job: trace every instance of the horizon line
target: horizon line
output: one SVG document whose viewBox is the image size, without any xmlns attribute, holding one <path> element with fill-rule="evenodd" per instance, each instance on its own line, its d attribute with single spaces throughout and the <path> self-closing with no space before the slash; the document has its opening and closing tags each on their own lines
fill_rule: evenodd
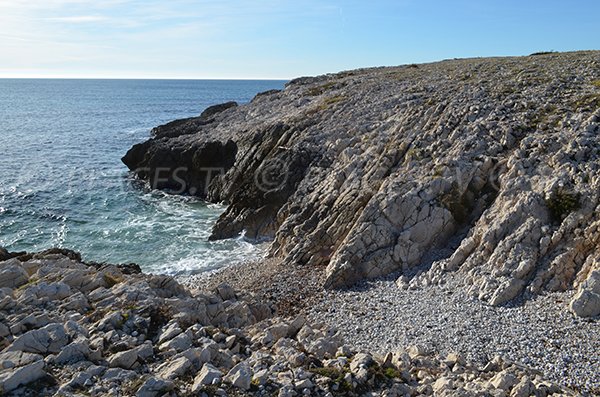
<svg viewBox="0 0 600 397">
<path fill-rule="evenodd" d="M 20 80 L 34 79 L 45 80 L 170 80 L 174 81 L 176 80 L 199 81 L 288 81 L 294 78 L 267 78 L 255 77 L 233 78 L 226 78 L 220 77 L 216 78 L 206 77 L 198 78 L 200 77 L 106 77 L 84 76 L 0 76 L 0 80 L 9 80 L 7 79 Z"/>
</svg>

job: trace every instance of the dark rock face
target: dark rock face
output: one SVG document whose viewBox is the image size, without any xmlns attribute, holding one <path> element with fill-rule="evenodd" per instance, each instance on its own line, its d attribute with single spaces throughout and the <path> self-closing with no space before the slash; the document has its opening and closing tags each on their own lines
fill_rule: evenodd
<svg viewBox="0 0 600 397">
<path fill-rule="evenodd" d="M 0 261 L 2 261 L 7 260 L 11 258 L 10 254 L 7 250 L 2 247 L 0 247 Z"/>
<path fill-rule="evenodd" d="M 245 230 L 247 238 L 273 238 L 278 227 L 276 215 L 282 206 L 295 191 L 298 184 L 303 178 L 308 167 L 316 155 L 308 148 L 291 149 L 286 146 L 293 140 L 294 129 L 284 123 L 278 123 L 252 136 L 251 145 L 246 140 L 243 147 L 250 149 L 240 152 L 236 160 L 236 166 L 229 172 L 222 175 L 209 186 L 209 193 L 207 197 L 210 201 L 231 203 L 215 226 L 211 239 L 221 239 L 235 236 Z"/>
<path fill-rule="evenodd" d="M 151 133 L 155 138 L 174 137 L 183 135 L 196 133 L 204 126 L 209 124 L 215 121 L 215 116 L 223 112 L 228 109 L 233 108 L 238 106 L 237 102 L 232 101 L 211 106 L 204 110 L 199 117 L 193 117 L 184 119 L 176 120 L 152 129 Z"/>
<path fill-rule="evenodd" d="M 26 252 L 10 252 L 4 248 L 0 246 L 0 261 L 4 261 L 9 259 L 26 255 Z"/>
<path fill-rule="evenodd" d="M 201 113 L 200 118 L 205 120 L 209 120 L 213 116 L 226 110 L 238 106 L 237 102 L 233 101 L 228 102 L 211 106 L 206 109 Z"/>
<path fill-rule="evenodd" d="M 208 186 L 213 179 L 226 172 L 233 166 L 238 146 L 231 140 L 224 143 L 217 141 L 190 141 L 181 139 L 179 145 L 172 145 L 164 139 L 156 139 L 134 146 L 123 158 L 123 162 L 142 179 L 148 180 L 152 188 L 168 190 L 176 194 L 188 194 L 206 197 Z"/>
</svg>

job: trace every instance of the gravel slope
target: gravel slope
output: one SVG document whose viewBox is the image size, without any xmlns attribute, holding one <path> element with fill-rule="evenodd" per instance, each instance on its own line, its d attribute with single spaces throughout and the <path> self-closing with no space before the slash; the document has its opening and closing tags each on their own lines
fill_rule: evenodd
<svg viewBox="0 0 600 397">
<path fill-rule="evenodd" d="M 190 287 L 209 290 L 221 282 L 227 282 L 236 288 L 250 290 L 270 299 L 275 306 L 282 303 L 279 312 L 283 314 L 303 312 L 311 322 L 335 328 L 341 333 L 345 341 L 359 348 L 375 352 L 393 351 L 420 344 L 441 354 L 456 352 L 473 361 L 484 363 L 498 355 L 537 370 L 545 377 L 586 395 L 600 395 L 600 330 L 598 319 L 581 319 L 569 312 L 566 307 L 574 292 L 545 294 L 537 297 L 528 297 L 505 306 L 496 307 L 488 305 L 467 294 L 457 275 L 448 275 L 445 284 L 407 290 L 399 288 L 395 283 L 396 275 L 374 281 L 364 282 L 350 289 L 323 291 L 318 284 L 324 280 L 308 276 L 319 272 L 307 273 L 306 279 L 298 278 L 298 269 L 283 267 L 278 261 L 267 260 L 260 262 L 251 262 L 232 266 L 213 273 L 180 280 Z"/>
<path fill-rule="evenodd" d="M 483 362 L 498 354 L 539 370 L 547 377 L 573 389 L 592 394 L 600 394 L 600 328 L 597 320 L 581 319 L 568 312 L 566 307 L 572 293 L 557 293 L 545 295 L 506 307 L 492 307 L 466 295 L 463 290 L 455 288 L 456 280 L 452 279 L 445 286 L 432 286 L 419 290 L 401 290 L 391 279 L 364 283 L 346 291 L 331 291 L 315 305 L 306 311 L 311 321 L 321 321 L 338 328 L 345 338 L 357 346 L 374 351 L 383 351 L 421 343 L 440 352 L 458 352 L 474 360 Z"/>
</svg>

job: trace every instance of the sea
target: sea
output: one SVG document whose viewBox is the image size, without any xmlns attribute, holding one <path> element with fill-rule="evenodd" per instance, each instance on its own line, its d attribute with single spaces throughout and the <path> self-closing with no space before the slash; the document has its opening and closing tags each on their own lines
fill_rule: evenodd
<svg viewBox="0 0 600 397">
<path fill-rule="evenodd" d="M 197 116 L 208 106 L 233 100 L 241 104 L 250 101 L 258 92 L 283 88 L 285 81 L 216 80 L 102 80 L 80 79 L 0 79 L 0 245 L 11 251 L 37 251 L 53 247 L 69 248 L 78 251 L 86 261 L 117 263 L 138 263 L 145 272 L 178 275 L 193 274 L 223 267 L 237 261 L 260 258 L 264 249 L 241 236 L 229 240 L 207 241 L 212 227 L 224 209 L 225 205 L 208 203 L 193 197 L 171 195 L 151 189 L 131 175 L 120 159 L 132 145 L 150 138 L 150 128 L 175 119 Z"/>
</svg>

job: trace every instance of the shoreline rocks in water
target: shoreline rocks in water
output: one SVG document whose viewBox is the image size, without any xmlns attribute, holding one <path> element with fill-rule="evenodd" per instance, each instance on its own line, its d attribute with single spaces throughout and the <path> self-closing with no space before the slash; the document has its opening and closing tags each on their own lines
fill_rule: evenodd
<svg viewBox="0 0 600 397">
<path fill-rule="evenodd" d="M 487 363 L 470 363 L 458 354 L 439 355 L 424 346 L 414 346 L 404 351 L 393 351 L 383 355 L 357 350 L 342 340 L 339 331 L 317 324 L 312 325 L 302 316 L 284 318 L 272 315 L 270 307 L 249 294 L 234 290 L 226 284 L 219 284 L 211 294 L 193 293 L 169 276 L 149 275 L 121 269 L 114 265 L 91 266 L 81 262 L 77 254 L 65 249 L 5 260 L 0 263 L 0 342 L 0 387 L 3 394 L 22 395 L 164 396 L 199 395 L 380 395 L 385 396 L 432 395 L 472 395 L 479 394 L 517 396 L 576 395 L 576 393 L 546 380 L 537 372 L 496 356 Z"/>
<path fill-rule="evenodd" d="M 212 239 L 232 237 L 243 232 L 250 238 L 272 238 L 270 256 L 324 273 L 324 286 L 334 288 L 400 272 L 399 285 L 412 287 L 442 283 L 450 273 L 459 273 L 468 294 L 494 306 L 548 291 L 579 290 L 570 309 L 580 316 L 600 315 L 597 275 L 600 268 L 600 207 L 599 137 L 600 125 L 600 52 L 589 51 L 526 57 L 462 59 L 421 65 L 366 69 L 292 80 L 284 90 L 258 96 L 249 104 L 233 107 L 212 115 L 210 124 L 198 118 L 181 124 L 159 127 L 161 134 L 134 147 L 123 157 L 124 164 L 155 186 L 229 204 L 213 229 Z M 448 252 L 422 270 L 422 263 L 431 250 Z"/>
</svg>

